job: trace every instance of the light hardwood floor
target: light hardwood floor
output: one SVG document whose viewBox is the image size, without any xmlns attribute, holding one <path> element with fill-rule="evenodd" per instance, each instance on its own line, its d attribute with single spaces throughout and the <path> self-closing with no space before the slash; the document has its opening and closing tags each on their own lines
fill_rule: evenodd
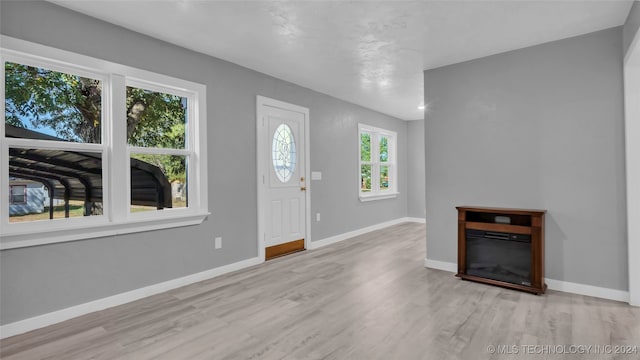
<svg viewBox="0 0 640 360">
<path fill-rule="evenodd" d="M 0 358 L 5 359 L 335 359 L 640 359 L 640 310 L 623 303 L 552 291 L 540 296 L 459 280 L 451 273 L 423 268 L 425 249 L 425 228 L 423 224 L 407 223 L 394 226 L 313 251 L 307 251 L 274 260 L 264 264 L 113 308 L 91 314 L 1 341 Z M 519 345 L 557 346 L 555 345 L 638 345 L 636 354 L 594 354 L 550 355 L 551 348 L 535 347 L 527 349 Z M 506 345 L 511 354 L 499 355 L 489 351 L 488 346 Z M 564 347 L 564 351 L 578 351 L 578 348 Z"/>
</svg>

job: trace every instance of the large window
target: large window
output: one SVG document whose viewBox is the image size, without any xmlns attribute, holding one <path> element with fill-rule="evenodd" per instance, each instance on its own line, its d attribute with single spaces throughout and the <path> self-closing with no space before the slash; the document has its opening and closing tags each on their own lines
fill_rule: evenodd
<svg viewBox="0 0 640 360">
<path fill-rule="evenodd" d="M 1 152 L 0 175 L 0 235 L 2 248 L 7 248 L 200 223 L 207 214 L 206 187 L 206 150 L 205 89 L 202 85 L 37 45 L 14 39 L 3 37 L 4 48 L 0 49 L 3 71 L 2 101 L 4 124 L 0 130 Z M 27 202 L 28 187 L 14 185 L 16 178 L 34 184 L 33 202 L 29 199 L 28 206 L 19 209 L 8 205 Z"/>
<path fill-rule="evenodd" d="M 393 197 L 397 196 L 397 177 L 396 148 L 397 134 L 394 132 L 362 124 L 358 124 L 359 153 L 359 196 L 362 201 L 381 199 Z"/>
</svg>

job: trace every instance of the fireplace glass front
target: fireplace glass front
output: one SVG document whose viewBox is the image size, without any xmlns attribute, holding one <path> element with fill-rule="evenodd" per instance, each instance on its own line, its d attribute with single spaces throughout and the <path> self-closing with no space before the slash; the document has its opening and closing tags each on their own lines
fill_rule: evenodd
<svg viewBox="0 0 640 360">
<path fill-rule="evenodd" d="M 491 279 L 527 286 L 531 286 L 531 236 L 528 235 L 466 229 L 466 274 Z"/>
</svg>

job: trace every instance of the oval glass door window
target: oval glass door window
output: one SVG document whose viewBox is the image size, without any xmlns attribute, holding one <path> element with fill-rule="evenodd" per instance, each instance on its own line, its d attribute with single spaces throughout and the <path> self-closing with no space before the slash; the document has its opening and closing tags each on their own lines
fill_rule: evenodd
<svg viewBox="0 0 640 360">
<path fill-rule="evenodd" d="M 296 160 L 296 150 L 294 137 L 290 127 L 285 124 L 280 124 L 276 129 L 273 136 L 272 147 L 272 161 L 274 170 L 277 177 L 281 182 L 285 183 L 289 181 L 295 172 Z"/>
</svg>

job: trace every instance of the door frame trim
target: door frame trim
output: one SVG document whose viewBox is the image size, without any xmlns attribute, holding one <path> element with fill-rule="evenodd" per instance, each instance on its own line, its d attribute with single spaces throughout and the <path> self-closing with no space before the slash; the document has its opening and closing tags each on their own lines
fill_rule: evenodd
<svg viewBox="0 0 640 360">
<path fill-rule="evenodd" d="M 311 242 L 310 230 L 311 224 L 311 206 L 310 195 L 311 189 L 310 172 L 310 132 L 309 109 L 307 108 L 281 101 L 258 95 L 256 96 L 256 160 L 257 176 L 256 180 L 257 188 L 257 212 L 258 226 L 257 237 L 258 257 L 263 263 L 265 260 L 265 248 L 266 220 L 264 216 L 264 208 L 267 203 L 267 196 L 266 185 L 267 177 L 265 165 L 261 160 L 260 151 L 265 145 L 266 133 L 267 127 L 263 124 L 264 110 L 265 106 L 296 112 L 304 115 L 304 128 L 305 154 L 304 158 L 305 164 L 304 174 L 306 187 L 305 198 L 305 229 L 304 236 L 305 249 L 309 249 Z"/>
</svg>

